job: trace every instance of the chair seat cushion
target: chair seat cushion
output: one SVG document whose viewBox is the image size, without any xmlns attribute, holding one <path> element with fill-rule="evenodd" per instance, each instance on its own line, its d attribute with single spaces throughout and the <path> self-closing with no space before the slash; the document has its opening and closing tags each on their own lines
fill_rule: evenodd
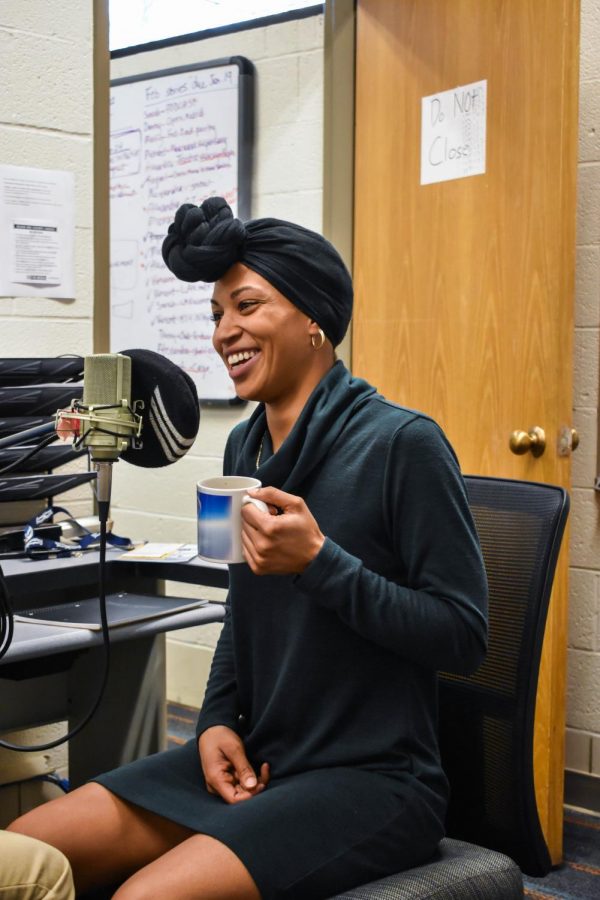
<svg viewBox="0 0 600 900">
<path fill-rule="evenodd" d="M 468 843 L 446 838 L 441 842 L 434 858 L 428 863 L 383 879 L 361 886 L 339 895 L 330 900 L 512 900 L 524 896 L 522 874 L 515 862 L 505 855 Z"/>
</svg>

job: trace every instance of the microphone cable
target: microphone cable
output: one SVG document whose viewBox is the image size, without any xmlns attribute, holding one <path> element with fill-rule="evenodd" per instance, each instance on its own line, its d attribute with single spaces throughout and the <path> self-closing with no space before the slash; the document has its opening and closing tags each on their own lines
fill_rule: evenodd
<svg viewBox="0 0 600 900">
<path fill-rule="evenodd" d="M 11 643 L 14 631 L 14 621 L 13 614 L 9 599 L 9 594 L 2 570 L 0 565 L 0 660 L 8 650 Z"/>
<path fill-rule="evenodd" d="M 0 475 L 3 475 L 27 461 L 35 455 L 42 449 L 58 439 L 58 435 L 54 434 L 46 438 L 24 455 L 14 460 L 4 467 L 0 469 Z"/>
<path fill-rule="evenodd" d="M 100 686 L 96 697 L 90 709 L 79 723 L 65 735 L 52 741 L 41 744 L 23 746 L 11 743 L 0 739 L 0 748 L 22 752 L 38 752 L 50 750 L 67 742 L 81 731 L 88 723 L 96 712 L 103 698 L 108 679 L 110 659 L 110 638 L 106 606 L 106 538 L 108 511 L 108 504 L 99 504 L 100 511 L 99 603 L 104 659 Z M 10 607 L 8 590 L 0 569 L 0 596 L 2 604 L 0 608 L 0 658 L 8 649 L 14 630 L 13 614 Z M 0 667 L 0 678 L 3 673 Z M 7 609 L 9 614 L 4 616 Z"/>
</svg>

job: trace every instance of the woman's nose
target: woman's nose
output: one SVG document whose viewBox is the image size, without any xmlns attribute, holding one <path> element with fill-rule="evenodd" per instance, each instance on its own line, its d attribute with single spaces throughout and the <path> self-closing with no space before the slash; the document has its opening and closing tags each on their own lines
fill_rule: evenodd
<svg viewBox="0 0 600 900">
<path fill-rule="evenodd" d="M 241 325 L 239 317 L 234 310 L 224 310 L 221 315 L 215 334 L 215 338 L 221 342 L 231 338 L 237 336 L 241 330 Z"/>
</svg>

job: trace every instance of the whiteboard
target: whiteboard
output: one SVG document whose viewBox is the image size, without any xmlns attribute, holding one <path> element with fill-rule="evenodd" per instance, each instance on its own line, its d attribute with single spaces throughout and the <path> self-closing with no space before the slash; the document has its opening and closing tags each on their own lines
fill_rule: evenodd
<svg viewBox="0 0 600 900">
<path fill-rule="evenodd" d="M 164 266 L 160 246 L 179 206 L 184 203 L 198 204 L 209 196 L 224 196 L 235 214 L 246 220 L 250 215 L 252 134 L 253 126 L 253 65 L 243 56 L 154 72 L 111 81 L 110 111 L 111 352 L 135 347 L 153 350 L 164 355 L 189 373 L 195 382 L 201 400 L 234 401 L 235 391 L 223 364 L 211 345 L 213 325 L 210 319 L 211 284 L 181 282 Z"/>
</svg>

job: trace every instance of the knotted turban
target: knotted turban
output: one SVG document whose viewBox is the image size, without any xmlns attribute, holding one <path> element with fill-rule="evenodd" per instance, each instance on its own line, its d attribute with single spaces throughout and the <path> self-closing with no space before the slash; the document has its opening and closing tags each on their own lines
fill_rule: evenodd
<svg viewBox="0 0 600 900">
<path fill-rule="evenodd" d="M 258 218 L 244 223 L 233 216 L 232 210 L 222 197 L 211 197 L 198 206 L 184 203 L 178 210 L 161 248 L 164 262 L 177 278 L 190 282 L 213 282 L 221 278 L 235 262 L 240 262 L 263 277 L 297 307 L 318 324 L 335 347 L 340 343 L 346 332 L 352 314 L 353 292 L 351 277 L 339 254 L 330 242 L 317 233 L 293 223 L 273 218 Z"/>
</svg>

